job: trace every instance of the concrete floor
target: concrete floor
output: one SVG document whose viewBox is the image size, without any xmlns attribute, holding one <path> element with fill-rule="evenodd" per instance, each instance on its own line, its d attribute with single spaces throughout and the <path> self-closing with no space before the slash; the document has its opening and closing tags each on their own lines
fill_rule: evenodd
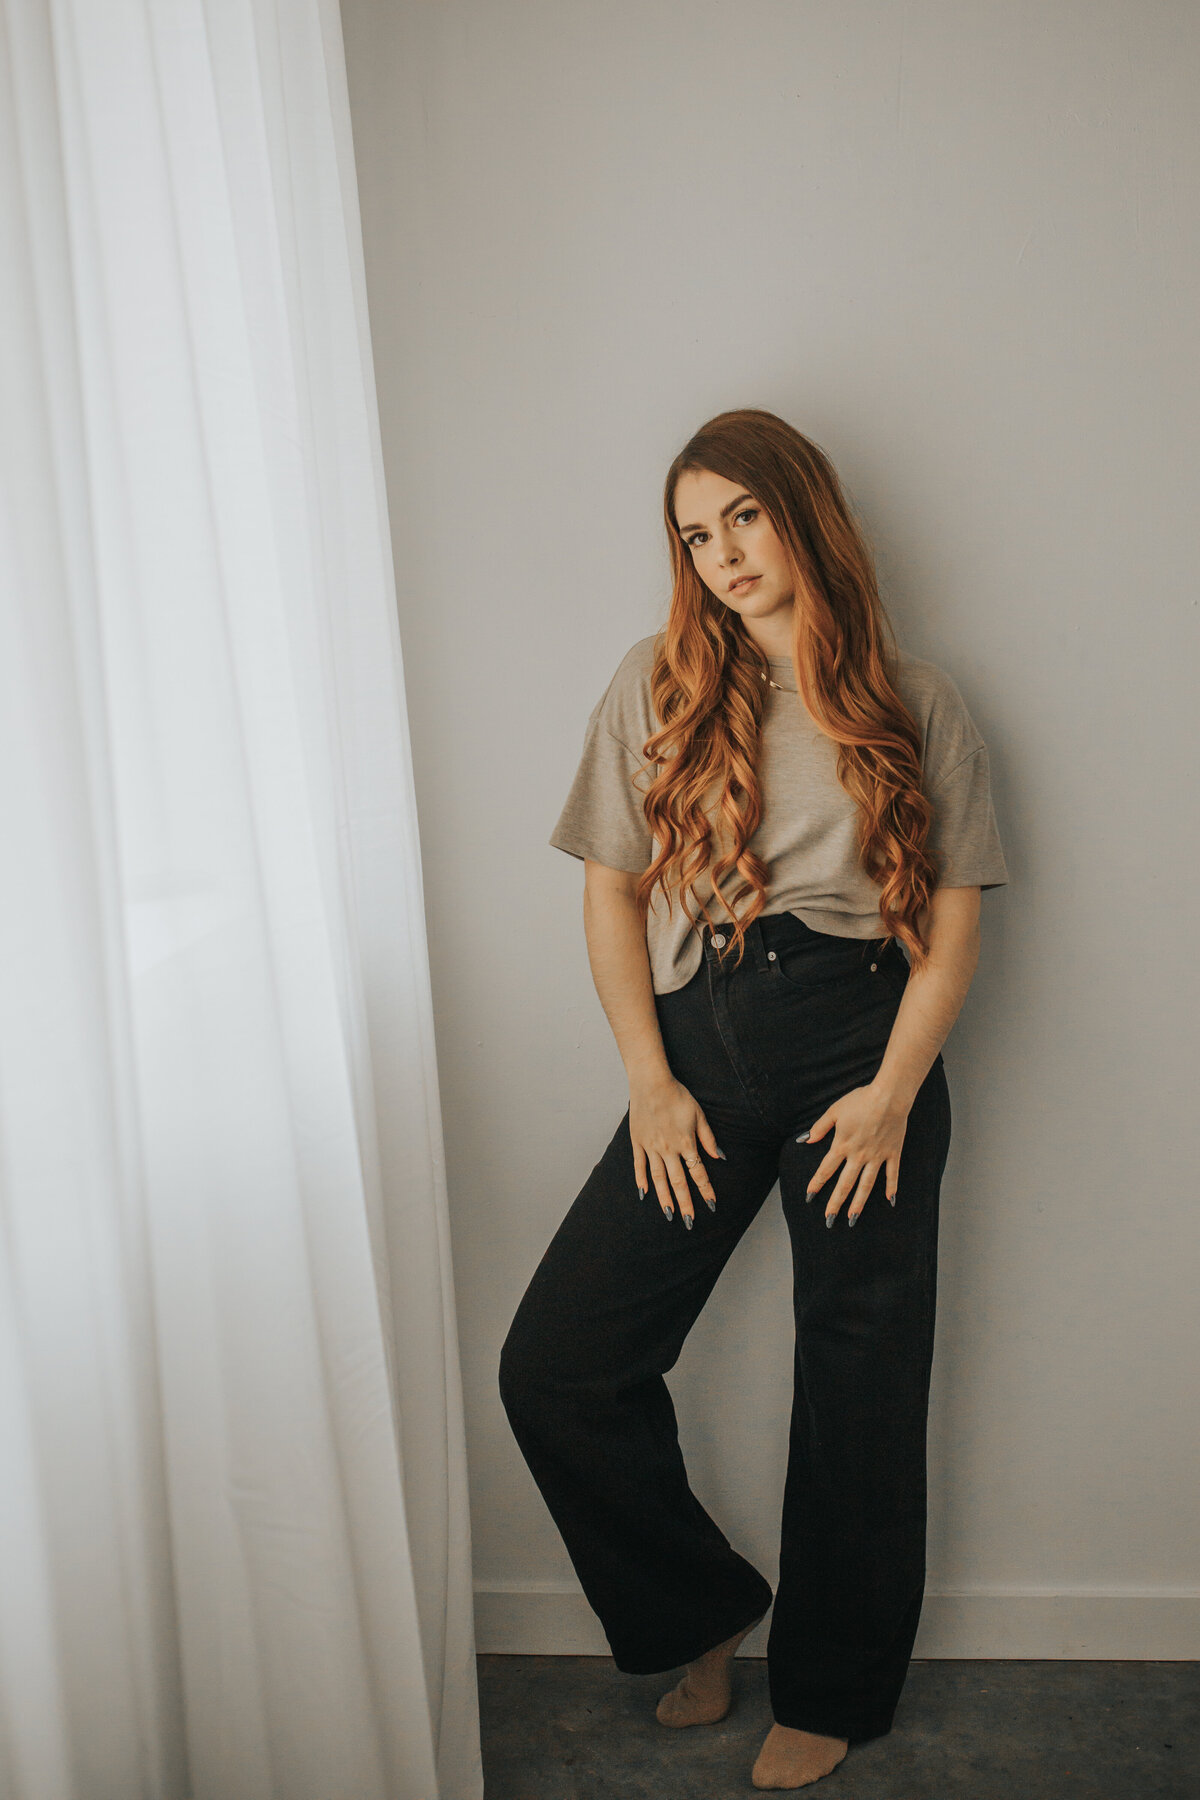
<svg viewBox="0 0 1200 1800">
<path fill-rule="evenodd" d="M 1200 1665 L 1188 1662 L 982 1661 L 913 1660 L 890 1734 L 852 1747 L 835 1772 L 810 1786 L 825 1800 L 1105 1800 L 1200 1800 Z M 621 1674 L 607 1657 L 514 1656 L 483 1654 L 478 1660 L 486 1800 L 722 1800 L 757 1794 L 748 1774 L 772 1720 L 764 1658 L 735 1658 L 733 1708 L 717 1725 L 674 1730 L 660 1726 L 653 1714 L 657 1700 L 683 1673 L 650 1676 Z"/>
</svg>

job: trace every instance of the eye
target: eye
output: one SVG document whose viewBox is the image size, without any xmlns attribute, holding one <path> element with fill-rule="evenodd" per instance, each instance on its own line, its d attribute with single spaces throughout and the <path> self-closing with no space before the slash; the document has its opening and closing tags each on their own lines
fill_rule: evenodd
<svg viewBox="0 0 1200 1800">
<path fill-rule="evenodd" d="M 755 507 L 749 507 L 740 510 L 734 517 L 734 522 L 744 518 L 753 519 L 757 514 L 759 509 Z M 684 540 L 689 548 L 695 548 L 702 538 L 706 537 L 707 533 L 699 532 Z"/>
</svg>

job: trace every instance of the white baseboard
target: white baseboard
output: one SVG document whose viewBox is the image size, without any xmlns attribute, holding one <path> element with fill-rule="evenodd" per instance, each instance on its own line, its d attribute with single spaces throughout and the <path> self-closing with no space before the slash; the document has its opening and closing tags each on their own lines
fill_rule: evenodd
<svg viewBox="0 0 1200 1800">
<path fill-rule="evenodd" d="M 915 1658 L 975 1659 L 1200 1660 L 1200 1593 L 1191 1590 L 1049 1591 L 979 1589 L 942 1593 L 927 1591 L 913 1653 Z M 487 1583 L 475 1584 L 476 1651 L 483 1654 L 610 1656 L 609 1647 L 597 1618 L 578 1587 L 545 1583 Z M 770 1614 L 743 1642 L 738 1655 L 765 1657 Z"/>
</svg>

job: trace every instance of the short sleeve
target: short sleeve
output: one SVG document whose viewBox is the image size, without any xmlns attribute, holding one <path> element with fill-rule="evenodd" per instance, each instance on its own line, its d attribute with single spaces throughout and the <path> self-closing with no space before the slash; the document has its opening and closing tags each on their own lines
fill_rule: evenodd
<svg viewBox="0 0 1200 1800">
<path fill-rule="evenodd" d="M 601 717 L 603 701 L 594 709 L 587 725 L 581 760 L 549 844 L 577 858 L 590 858 L 612 868 L 631 873 L 642 873 L 653 859 L 653 837 L 643 813 L 642 800 L 649 773 L 646 763 L 610 731 Z"/>
<path fill-rule="evenodd" d="M 981 742 L 936 783 L 929 795 L 934 817 L 927 848 L 938 867 L 940 886 L 989 888 L 1007 884 L 1009 877 L 992 804 L 988 751 Z"/>
</svg>

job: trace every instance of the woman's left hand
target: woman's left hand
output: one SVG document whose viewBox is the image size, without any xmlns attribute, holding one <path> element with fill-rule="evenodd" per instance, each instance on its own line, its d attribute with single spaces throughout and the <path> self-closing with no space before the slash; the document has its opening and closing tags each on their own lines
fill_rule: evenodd
<svg viewBox="0 0 1200 1800">
<path fill-rule="evenodd" d="M 852 1225 L 865 1204 L 881 1166 L 887 1166 L 886 1193 L 890 1202 L 895 1205 L 901 1148 L 905 1137 L 909 1109 L 872 1085 L 855 1088 L 834 1102 L 808 1129 L 807 1142 L 816 1142 L 834 1126 L 834 1137 L 807 1186 L 806 1199 L 810 1200 L 844 1162 L 844 1167 L 825 1209 L 826 1223 L 830 1227 L 847 1196 L 851 1196 L 847 1214 L 847 1225 Z"/>
</svg>

